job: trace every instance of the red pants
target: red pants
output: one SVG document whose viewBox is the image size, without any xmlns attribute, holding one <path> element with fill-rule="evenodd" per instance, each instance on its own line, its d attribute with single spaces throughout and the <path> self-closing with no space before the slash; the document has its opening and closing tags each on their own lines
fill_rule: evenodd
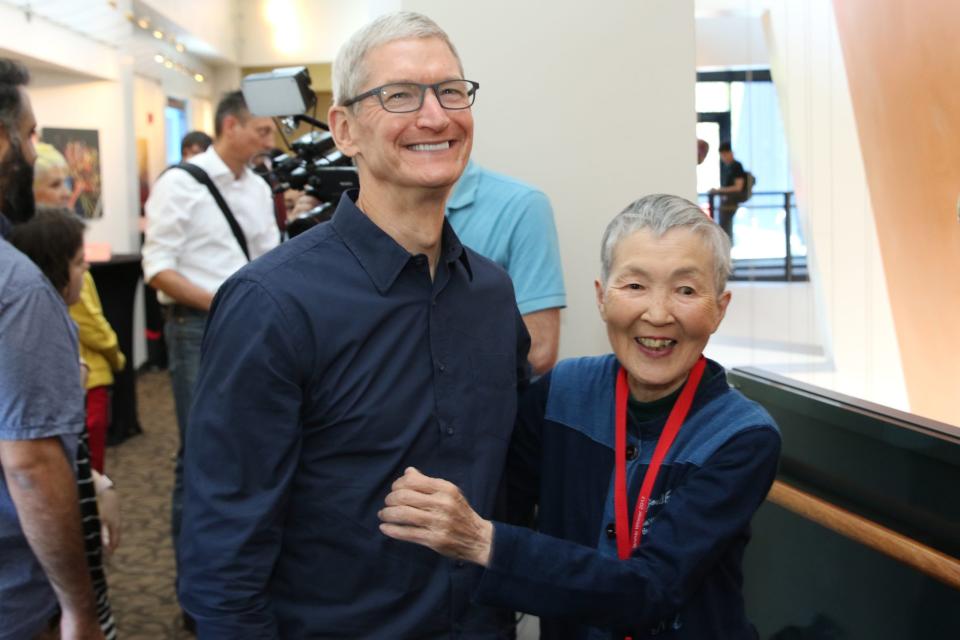
<svg viewBox="0 0 960 640">
<path fill-rule="evenodd" d="M 86 399 L 86 425 L 88 434 L 91 462 L 92 468 L 100 473 L 104 473 L 104 463 L 107 431 L 109 426 L 110 404 L 110 386 L 100 386 L 88 389 Z"/>
</svg>

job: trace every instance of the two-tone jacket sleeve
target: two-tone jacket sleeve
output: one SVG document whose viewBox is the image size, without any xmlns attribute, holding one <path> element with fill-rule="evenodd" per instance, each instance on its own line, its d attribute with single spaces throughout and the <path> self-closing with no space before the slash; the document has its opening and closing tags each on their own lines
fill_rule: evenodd
<svg viewBox="0 0 960 640">
<path fill-rule="evenodd" d="M 780 446 L 779 435 L 773 428 L 759 427 L 741 432 L 718 449 L 671 498 L 644 535 L 643 543 L 630 559 L 623 561 L 592 548 L 509 524 L 496 523 L 491 563 L 485 570 L 476 597 L 481 604 L 523 611 L 545 617 L 574 619 L 582 623 L 617 629 L 633 629 L 652 624 L 678 611 L 700 585 L 706 573 L 714 568 L 727 547 L 742 535 L 770 487 L 775 476 Z"/>
</svg>

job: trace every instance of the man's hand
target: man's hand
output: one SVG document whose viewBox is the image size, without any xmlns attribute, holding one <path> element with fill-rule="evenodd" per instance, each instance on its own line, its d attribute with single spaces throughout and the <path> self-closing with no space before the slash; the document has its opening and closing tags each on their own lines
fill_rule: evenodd
<svg viewBox="0 0 960 640">
<path fill-rule="evenodd" d="M 85 616 L 80 620 L 65 612 L 61 615 L 60 628 L 60 640 L 104 640 L 104 636 L 96 616 Z"/>
<path fill-rule="evenodd" d="M 97 619 L 93 590 L 84 548 L 75 475 L 58 436 L 33 440 L 0 441 L 0 464 L 25 537 L 44 570 L 55 592 L 62 611 L 61 630 L 63 639 L 82 640 L 102 638 Z"/>
<path fill-rule="evenodd" d="M 164 269 L 156 274 L 148 283 L 153 288 L 163 292 L 169 296 L 179 304 L 204 311 L 209 311 L 214 297 L 214 293 L 201 288 L 173 269 Z"/>
<path fill-rule="evenodd" d="M 288 220 L 291 220 L 302 214 L 310 211 L 320 205 L 320 201 L 311 195 L 303 194 L 296 201 L 293 209 L 288 216 Z"/>
<path fill-rule="evenodd" d="M 386 536 L 426 546 L 447 557 L 468 561 L 484 566 L 488 565 L 492 548 L 493 530 L 492 523 L 480 517 L 470 506 L 458 488 L 450 482 L 426 476 L 410 466 L 401 477 L 393 483 L 391 490 L 385 500 L 385 508 L 379 511 L 378 515 L 381 521 L 380 529 Z"/>
</svg>

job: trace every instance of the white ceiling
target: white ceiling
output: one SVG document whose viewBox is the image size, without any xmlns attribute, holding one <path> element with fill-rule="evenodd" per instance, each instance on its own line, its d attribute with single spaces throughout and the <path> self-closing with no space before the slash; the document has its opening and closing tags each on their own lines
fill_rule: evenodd
<svg viewBox="0 0 960 640">
<path fill-rule="evenodd" d="M 41 19 L 87 37 L 99 43 L 112 48 L 117 48 L 124 39 L 130 37 L 131 27 L 126 15 L 106 0 L 0 0 L 4 4 L 16 7 L 35 19 Z"/>
</svg>

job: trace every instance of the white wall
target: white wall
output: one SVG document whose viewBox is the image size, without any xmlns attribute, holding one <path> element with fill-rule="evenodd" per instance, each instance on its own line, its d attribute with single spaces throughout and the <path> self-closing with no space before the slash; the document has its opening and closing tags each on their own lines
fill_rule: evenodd
<svg viewBox="0 0 960 640">
<path fill-rule="evenodd" d="M 719 16 L 697 16 L 696 21 L 696 63 L 698 69 L 749 67 L 764 67 L 769 65 L 769 54 L 761 22 L 756 16 L 744 15 L 723 15 Z"/>
<path fill-rule="evenodd" d="M 819 321 L 824 325 L 825 345 L 835 365 L 832 370 L 798 371 L 790 375 L 818 385 L 903 410 L 909 407 L 871 205 L 837 29 L 830 0 L 808 0 L 804 2 L 773 3 L 765 23 L 770 43 L 772 73 L 779 92 L 802 221 L 811 254 L 811 275 Z"/>
<path fill-rule="evenodd" d="M 42 79 L 29 89 L 39 127 L 91 129 L 99 130 L 100 161 L 103 209 L 103 218 L 91 221 L 87 228 L 86 239 L 92 242 L 109 242 L 115 253 L 130 253 L 138 251 L 136 181 L 135 164 L 129 160 L 133 152 L 133 141 L 127 128 L 129 100 L 124 96 L 123 83 L 106 81 L 80 82 L 43 87 L 42 73 L 35 73 Z"/>
<path fill-rule="evenodd" d="M 135 138 L 146 140 L 148 159 L 148 179 L 151 184 L 164 169 L 166 164 L 165 151 L 165 133 L 164 112 L 167 96 L 160 82 L 154 79 L 137 76 L 134 81 Z"/>
<path fill-rule="evenodd" d="M 605 0 L 591 3 L 536 0 L 518 2 L 491 0 L 480 3 L 449 2 L 445 0 L 403 0 L 402 8 L 425 13 L 447 30 L 462 56 L 466 76 L 482 84 L 474 110 L 476 122 L 474 157 L 483 164 L 541 187 L 554 202 L 569 306 L 562 316 L 561 357 L 606 352 L 610 348 L 594 302 L 593 281 L 599 274 L 599 244 L 605 226 L 627 203 L 650 192 L 671 192 L 691 197 L 695 196 L 694 131 L 694 24 L 692 0 Z"/>
</svg>

